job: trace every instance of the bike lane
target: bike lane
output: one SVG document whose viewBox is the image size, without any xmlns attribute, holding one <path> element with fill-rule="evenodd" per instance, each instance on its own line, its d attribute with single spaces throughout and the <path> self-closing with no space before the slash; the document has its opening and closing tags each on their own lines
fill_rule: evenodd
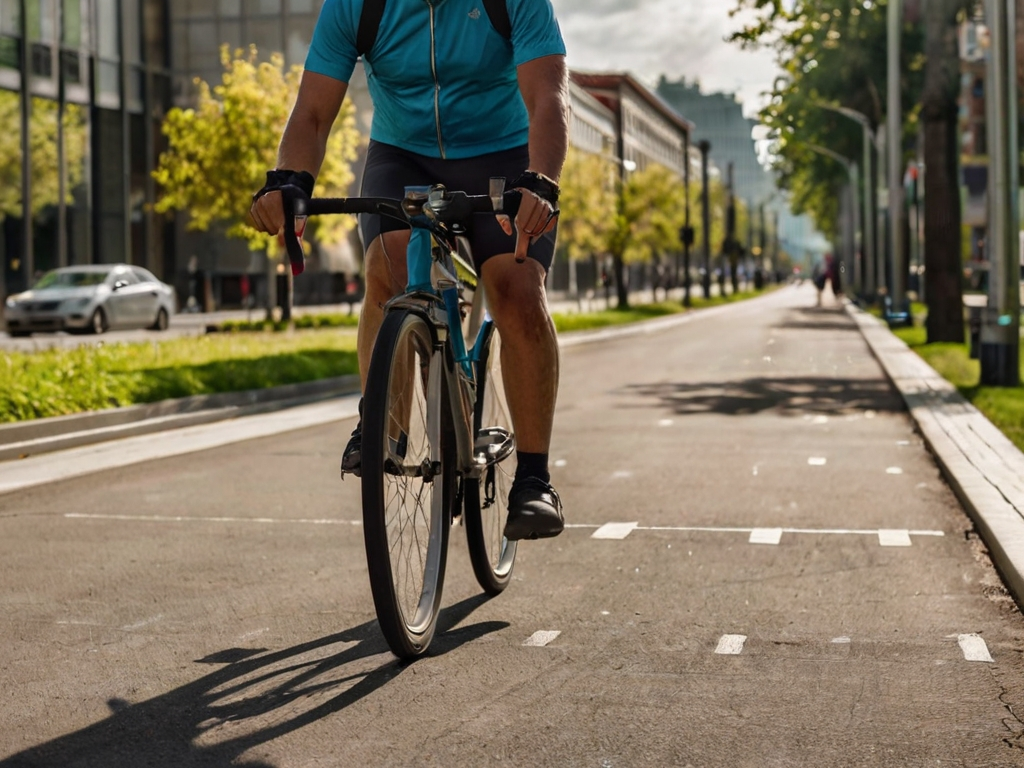
<svg viewBox="0 0 1024 768">
<path fill-rule="evenodd" d="M 5 623 L 0 663 L 7 683 L 0 765 L 651 765 L 1017 765 L 1021 762 L 1022 622 L 965 516 L 853 324 L 841 310 L 811 308 L 812 294 L 792 289 L 660 332 L 566 348 L 552 459 L 570 527 L 559 539 L 522 544 L 512 587 L 491 602 L 478 597 L 459 529 L 453 534 L 442 628 L 429 657 L 409 666 L 394 662 L 376 631 L 364 569 L 356 484 L 338 482 L 335 463 L 348 431 L 343 425 L 316 427 L 46 485 L 2 497 Z"/>
</svg>

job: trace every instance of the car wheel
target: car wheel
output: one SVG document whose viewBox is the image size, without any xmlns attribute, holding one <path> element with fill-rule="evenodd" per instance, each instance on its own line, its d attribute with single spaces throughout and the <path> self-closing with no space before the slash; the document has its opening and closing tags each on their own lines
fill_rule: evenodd
<svg viewBox="0 0 1024 768">
<path fill-rule="evenodd" d="M 154 323 L 150 327 L 151 330 L 158 331 L 167 331 L 169 324 L 169 316 L 165 308 L 160 307 Z"/>
<path fill-rule="evenodd" d="M 93 334 L 103 334 L 108 328 L 108 323 L 105 313 L 102 308 L 97 308 L 90 319 L 90 328 Z"/>
</svg>

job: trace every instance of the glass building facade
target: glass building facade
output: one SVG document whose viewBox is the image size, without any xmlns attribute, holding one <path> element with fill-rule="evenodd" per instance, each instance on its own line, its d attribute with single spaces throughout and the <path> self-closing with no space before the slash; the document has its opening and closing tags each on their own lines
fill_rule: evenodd
<svg viewBox="0 0 1024 768">
<path fill-rule="evenodd" d="M 184 234 L 183 222 L 151 211 L 159 193 L 150 175 L 165 144 L 159 127 L 168 108 L 191 101 L 194 77 L 220 81 L 220 45 L 243 48 L 255 43 L 263 57 L 275 51 L 284 52 L 288 64 L 302 63 L 322 0 L 0 0 L 0 262 L 0 294 L 7 295 L 27 288 L 41 271 L 60 266 L 93 263 L 125 262 L 142 265 L 178 287 L 187 281 L 187 265 L 198 249 L 234 251 L 213 234 L 202 238 Z"/>
</svg>

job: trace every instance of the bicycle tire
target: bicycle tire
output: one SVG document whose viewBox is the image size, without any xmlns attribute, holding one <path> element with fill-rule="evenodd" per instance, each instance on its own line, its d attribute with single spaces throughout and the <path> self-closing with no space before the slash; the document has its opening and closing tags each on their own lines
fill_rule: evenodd
<svg viewBox="0 0 1024 768">
<path fill-rule="evenodd" d="M 371 357 L 364 402 L 361 471 L 364 537 L 372 595 L 380 627 L 393 653 L 404 660 L 423 655 L 432 640 L 440 608 L 455 487 L 455 472 L 449 409 L 445 399 L 444 350 L 436 345 L 433 327 L 424 317 L 412 311 L 395 311 L 385 317 Z"/>
<path fill-rule="evenodd" d="M 487 459 L 487 467 L 481 478 L 464 480 L 464 505 L 466 534 L 471 563 L 478 583 L 488 595 L 499 595 L 508 585 L 511 579 L 518 542 L 505 539 L 503 532 L 508 510 L 508 493 L 514 478 L 516 465 L 515 442 L 501 372 L 500 336 L 493 324 L 487 323 L 482 330 L 481 354 L 477 366 L 477 400 L 474 415 L 475 454 L 482 457 L 489 447 L 497 454 Z"/>
</svg>

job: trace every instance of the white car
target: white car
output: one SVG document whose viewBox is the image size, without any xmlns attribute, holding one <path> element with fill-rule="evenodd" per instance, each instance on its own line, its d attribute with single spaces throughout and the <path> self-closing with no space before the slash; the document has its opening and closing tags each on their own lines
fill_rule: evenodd
<svg viewBox="0 0 1024 768">
<path fill-rule="evenodd" d="M 150 328 L 154 330 L 166 330 L 176 305 L 174 290 L 143 268 L 124 264 L 111 264 L 60 268 L 44 274 L 31 290 L 11 296 L 5 302 L 5 316 L 8 334 L 13 337 L 27 336 L 36 331 L 57 331 L 102 333 L 111 328 Z"/>
</svg>

